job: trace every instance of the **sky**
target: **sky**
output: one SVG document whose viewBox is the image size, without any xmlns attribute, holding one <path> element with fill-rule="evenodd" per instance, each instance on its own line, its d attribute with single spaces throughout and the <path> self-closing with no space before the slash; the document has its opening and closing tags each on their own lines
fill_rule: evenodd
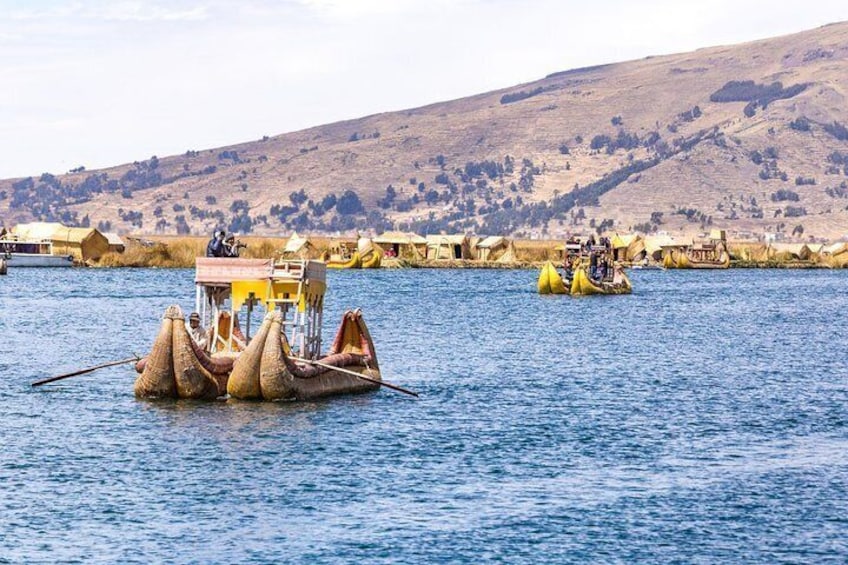
<svg viewBox="0 0 848 565">
<path fill-rule="evenodd" d="M 91 169 L 233 144 L 361 116 L 416 107 L 517 85 L 563 70 L 778 36 L 848 19 L 844 0 L 819 0 L 809 3 L 756 0 L 603 0 L 235 0 L 0 0 L 0 178 L 62 173 L 79 166 Z"/>
</svg>

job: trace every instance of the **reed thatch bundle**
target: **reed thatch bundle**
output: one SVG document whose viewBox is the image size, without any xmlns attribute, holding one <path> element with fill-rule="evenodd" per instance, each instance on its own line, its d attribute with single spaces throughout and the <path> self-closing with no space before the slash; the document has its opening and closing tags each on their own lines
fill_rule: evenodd
<svg viewBox="0 0 848 565">
<path fill-rule="evenodd" d="M 170 398 L 176 397 L 176 385 L 172 360 L 173 356 L 173 313 L 171 309 L 176 307 L 169 307 L 163 318 L 159 333 L 154 341 L 151 351 L 145 361 L 143 371 L 135 381 L 134 392 L 137 397 Z"/>
<path fill-rule="evenodd" d="M 848 267 L 848 253 L 843 253 L 838 255 L 830 255 L 822 256 L 819 263 L 827 266 L 831 268 L 844 268 Z"/>
<path fill-rule="evenodd" d="M 290 349 L 282 329 L 283 317 L 279 311 L 267 313 L 261 327 L 248 346 L 235 361 L 227 386 L 227 391 L 232 397 L 247 400 L 263 400 L 310 399 L 332 395 L 364 392 L 376 389 L 379 385 L 357 377 L 353 372 L 379 381 L 380 375 L 371 339 L 359 312 L 346 312 L 329 354 L 320 360 L 322 367 L 296 362 L 290 356 Z"/>
<path fill-rule="evenodd" d="M 278 318 L 282 315 L 277 311 L 267 313 L 258 331 L 253 337 L 245 350 L 240 354 L 227 383 L 227 391 L 231 396 L 241 399 L 262 399 L 263 397 L 260 381 L 262 354 L 270 331 L 272 318 Z"/>
<path fill-rule="evenodd" d="M 198 350 L 186 328 L 183 314 L 179 306 L 171 306 L 166 309 L 160 330 L 150 353 L 144 362 L 142 372 L 135 382 L 135 394 L 139 397 L 204 399 L 212 399 L 225 394 L 228 369 L 225 363 L 217 363 Z"/>
</svg>

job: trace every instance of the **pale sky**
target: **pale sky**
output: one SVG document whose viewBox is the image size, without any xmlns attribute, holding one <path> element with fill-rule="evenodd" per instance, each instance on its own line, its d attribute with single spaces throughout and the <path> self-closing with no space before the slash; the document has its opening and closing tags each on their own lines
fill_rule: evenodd
<svg viewBox="0 0 848 565">
<path fill-rule="evenodd" d="M 251 0 L 67 0 L 0 0 L 0 178 L 58 173 L 82 165 L 89 169 L 238 143 L 363 115 L 411 108 L 529 82 L 558 71 L 782 35 L 848 19 L 846 0 L 820 0 L 804 3 L 775 0 L 634 0 Z"/>
</svg>

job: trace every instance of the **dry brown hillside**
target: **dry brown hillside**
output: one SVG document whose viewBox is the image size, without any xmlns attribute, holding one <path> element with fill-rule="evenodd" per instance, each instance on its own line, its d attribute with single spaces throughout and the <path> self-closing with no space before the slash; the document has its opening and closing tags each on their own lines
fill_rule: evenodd
<svg viewBox="0 0 848 565">
<path fill-rule="evenodd" d="M 296 229 L 319 232 L 398 228 L 432 233 L 441 230 L 552 236 L 593 230 L 699 232 L 712 225 L 743 235 L 777 231 L 804 237 L 836 238 L 848 233 L 848 84 L 848 23 L 837 23 L 797 34 L 749 43 L 555 73 L 539 81 L 453 101 L 325 125 L 232 146 L 144 160 L 107 169 L 0 181 L 0 219 L 7 224 L 36 219 L 82 223 L 121 231 L 206 234 L 216 226 L 259 234 L 280 234 Z"/>
</svg>

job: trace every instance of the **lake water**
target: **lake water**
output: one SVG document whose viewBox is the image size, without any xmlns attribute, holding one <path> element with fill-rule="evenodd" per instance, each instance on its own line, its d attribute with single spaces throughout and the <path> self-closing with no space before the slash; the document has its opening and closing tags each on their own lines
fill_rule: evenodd
<svg viewBox="0 0 848 565">
<path fill-rule="evenodd" d="M 324 331 L 327 345 L 345 307 L 363 307 L 385 379 L 420 392 L 420 401 L 385 389 L 373 394 L 308 403 L 153 402 L 134 399 L 132 366 L 119 366 L 34 389 L 31 381 L 148 351 L 167 305 L 178 302 L 188 312 L 193 306 L 193 270 L 18 269 L 0 278 L 0 438 L 0 562 L 219 563 L 481 563 L 687 562 L 844 563 L 848 560 L 848 292 L 848 271 L 815 270 L 633 271 L 634 295 L 610 297 L 541 297 L 535 293 L 535 270 L 398 270 L 330 272 Z"/>
</svg>

